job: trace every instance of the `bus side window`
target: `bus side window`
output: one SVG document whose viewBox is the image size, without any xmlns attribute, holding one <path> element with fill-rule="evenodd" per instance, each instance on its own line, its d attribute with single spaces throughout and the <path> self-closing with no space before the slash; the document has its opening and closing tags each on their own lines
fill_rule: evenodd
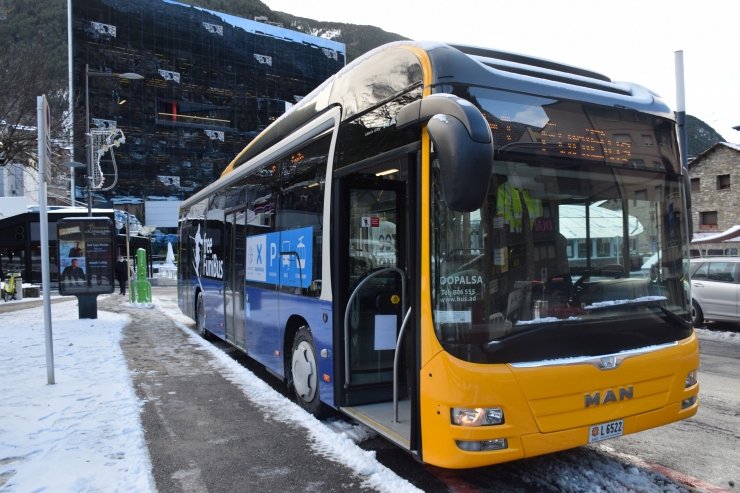
<svg viewBox="0 0 740 493">
<path fill-rule="evenodd" d="M 270 232 L 274 231 L 274 221 L 275 203 L 274 182 L 277 166 L 275 163 L 270 163 L 255 171 L 246 178 L 245 194 L 245 198 L 247 206 L 247 236 L 251 236 Z"/>
<path fill-rule="evenodd" d="M 298 229 L 306 229 L 306 233 L 300 236 L 302 242 L 290 247 L 300 256 L 305 255 L 306 241 L 311 241 L 310 272 L 303 273 L 308 285 L 301 289 L 285 286 L 288 291 L 319 298 L 321 291 L 321 280 L 324 198 L 328 155 L 331 139 L 331 133 L 293 152 L 281 160 L 281 190 L 277 218 L 277 230 L 282 232 Z"/>
</svg>

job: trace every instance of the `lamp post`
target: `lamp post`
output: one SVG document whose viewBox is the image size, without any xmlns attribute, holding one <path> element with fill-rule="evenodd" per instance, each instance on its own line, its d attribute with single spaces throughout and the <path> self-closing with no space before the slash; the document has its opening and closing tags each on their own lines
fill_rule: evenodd
<svg viewBox="0 0 740 493">
<path fill-rule="evenodd" d="M 120 79 L 133 80 L 140 80 L 145 78 L 142 75 L 134 73 L 124 73 L 120 74 L 95 71 L 90 71 L 87 63 L 85 69 L 85 94 L 86 140 L 87 144 L 86 149 L 87 173 L 88 214 L 88 218 L 92 216 L 92 140 L 90 136 L 89 95 L 89 76 L 110 77 L 116 77 Z"/>
</svg>

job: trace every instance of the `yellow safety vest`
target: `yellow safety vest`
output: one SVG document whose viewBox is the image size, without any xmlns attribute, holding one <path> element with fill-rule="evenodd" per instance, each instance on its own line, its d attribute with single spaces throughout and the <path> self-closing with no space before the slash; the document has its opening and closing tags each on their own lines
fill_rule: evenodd
<svg viewBox="0 0 740 493">
<path fill-rule="evenodd" d="M 520 196 L 523 198 L 529 214 L 530 228 L 533 226 L 535 219 L 543 215 L 542 203 L 540 199 L 536 199 L 531 197 L 527 189 L 522 190 L 512 187 L 508 181 L 498 187 L 497 194 L 497 207 L 496 211 L 497 215 L 503 216 L 504 223 L 509 225 L 511 232 L 521 232 L 523 212 Z"/>
</svg>

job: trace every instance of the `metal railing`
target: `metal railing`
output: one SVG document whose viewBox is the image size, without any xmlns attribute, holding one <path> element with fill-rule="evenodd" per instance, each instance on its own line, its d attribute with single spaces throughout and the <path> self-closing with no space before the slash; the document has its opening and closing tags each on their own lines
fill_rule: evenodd
<svg viewBox="0 0 740 493">
<path fill-rule="evenodd" d="M 393 390 L 394 422 L 398 422 L 397 418 L 398 400 L 397 390 L 398 384 L 397 372 L 398 363 L 398 359 L 404 331 L 409 319 L 411 310 L 406 308 L 406 277 L 404 271 L 396 267 L 390 267 L 374 271 L 359 283 L 352 293 L 347 303 L 344 319 L 344 341 L 345 379 L 344 388 L 348 388 L 351 382 L 350 351 L 349 323 L 350 311 L 350 306 L 361 289 L 364 286 L 372 279 L 378 275 L 390 272 L 394 272 L 400 275 L 402 287 L 401 292 L 402 313 L 405 314 L 396 343 L 393 371 Z"/>
</svg>

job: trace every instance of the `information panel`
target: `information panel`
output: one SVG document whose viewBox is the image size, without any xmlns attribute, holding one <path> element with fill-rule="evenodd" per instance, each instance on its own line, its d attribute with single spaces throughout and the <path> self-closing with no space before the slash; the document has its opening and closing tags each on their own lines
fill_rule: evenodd
<svg viewBox="0 0 740 493">
<path fill-rule="evenodd" d="M 277 285 L 308 288 L 312 281 L 313 268 L 312 264 L 313 254 L 313 229 L 309 227 L 274 233 L 247 237 L 247 251 L 246 280 Z"/>
<path fill-rule="evenodd" d="M 107 218 L 66 218 L 57 222 L 57 227 L 59 270 L 59 291 L 61 295 L 95 295 L 112 293 L 114 289 L 115 237 L 115 229 L 113 221 Z"/>
</svg>

